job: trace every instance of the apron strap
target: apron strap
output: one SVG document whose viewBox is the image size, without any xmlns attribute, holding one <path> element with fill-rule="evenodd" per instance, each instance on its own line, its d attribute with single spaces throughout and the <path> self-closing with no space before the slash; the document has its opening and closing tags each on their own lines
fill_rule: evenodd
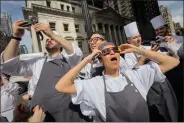
<svg viewBox="0 0 184 123">
<path fill-rule="evenodd" d="M 131 80 L 129 78 L 124 72 L 120 72 L 122 76 L 125 76 L 125 80 L 126 79 L 128 84 L 132 84 Z M 105 76 L 103 75 L 104 88 L 104 91 L 107 91 L 106 86 L 105 80 Z"/>
<path fill-rule="evenodd" d="M 133 53 L 135 56 L 137 61 L 139 61 L 139 60 L 138 56 L 134 53 Z"/>
<path fill-rule="evenodd" d="M 68 62 L 65 57 L 60 54 L 59 54 L 61 58 L 60 57 L 60 61 L 62 61 L 66 62 L 69 66 L 71 68 L 72 68 L 70 64 Z M 48 61 L 61 67 L 63 66 L 59 65 L 61 64 L 53 61 L 54 60 L 56 59 L 54 59 L 50 61 Z M 48 58 L 47 55 L 44 62 L 46 62 Z"/>
</svg>

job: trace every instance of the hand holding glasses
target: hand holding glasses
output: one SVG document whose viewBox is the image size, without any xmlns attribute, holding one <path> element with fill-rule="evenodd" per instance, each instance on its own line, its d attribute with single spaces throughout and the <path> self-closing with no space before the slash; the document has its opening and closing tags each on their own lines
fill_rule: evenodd
<svg viewBox="0 0 184 123">
<path fill-rule="evenodd" d="M 33 26 L 33 28 L 35 24 L 38 23 L 38 19 L 34 16 L 29 16 L 25 23 L 24 23 L 19 26 L 24 27 L 29 27 Z M 43 36 L 41 32 L 37 32 L 37 34 L 41 37 L 40 40 L 43 40 Z"/>
<path fill-rule="evenodd" d="M 167 49 L 163 47 L 159 47 L 159 45 L 165 41 L 165 37 L 159 36 L 157 36 L 156 39 L 156 41 L 152 41 L 150 42 L 151 44 L 151 48 L 152 48 L 157 45 L 158 45 L 159 48 L 161 52 L 167 52 Z"/>
</svg>

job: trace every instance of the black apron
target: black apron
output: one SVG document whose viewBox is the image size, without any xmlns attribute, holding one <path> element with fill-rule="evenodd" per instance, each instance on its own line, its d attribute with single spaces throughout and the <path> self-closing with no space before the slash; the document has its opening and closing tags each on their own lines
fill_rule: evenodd
<svg viewBox="0 0 184 123">
<path fill-rule="evenodd" d="M 2 116 L 0 116 L 0 121 L 3 122 L 9 122 L 7 118 Z"/>
<path fill-rule="evenodd" d="M 105 78 L 103 75 L 104 83 L 105 100 L 106 110 L 106 122 L 144 122 L 149 121 L 149 113 L 146 101 L 134 85 L 129 79 L 126 75 L 125 75 L 128 85 L 122 91 L 118 92 L 107 92 L 105 80 Z"/>
<path fill-rule="evenodd" d="M 184 109 L 183 111 L 184 107 L 184 87 L 183 89 L 184 85 L 184 79 L 183 81 L 184 72 L 184 59 L 181 58 L 180 60 L 180 64 L 178 66 L 171 70 L 166 73 L 166 75 L 176 95 L 176 96 L 178 103 L 178 121 L 180 122 L 184 121 Z M 170 111 L 173 111 L 173 109 L 170 109 Z M 173 120 L 171 121 L 175 121 L 177 120 Z M 171 116 L 173 117 L 172 114 Z"/>
<path fill-rule="evenodd" d="M 155 122 L 159 122 L 157 121 L 164 122 L 168 122 L 175 121 L 175 123 L 178 119 L 178 105 L 176 97 L 168 80 L 166 79 L 165 78 L 165 82 L 154 82 L 150 89 L 149 89 L 147 97 L 147 101 L 150 113 L 150 121 Z"/>
<path fill-rule="evenodd" d="M 56 90 L 55 87 L 55 86 L 61 77 L 68 71 L 69 71 L 70 67 L 65 58 L 63 57 L 60 58 L 62 59 L 57 59 L 47 62 L 47 57 L 46 57 L 41 73 L 39 80 L 32 99 L 31 102 L 31 110 L 34 106 L 39 105 L 43 108 L 44 112 L 46 112 L 46 116 L 45 121 L 50 121 L 55 122 L 53 121 L 60 122 L 76 122 L 83 121 L 83 117 L 80 111 L 80 107 L 77 105 L 73 105 L 71 101 L 71 96 L 68 94 L 61 93 Z"/>
</svg>

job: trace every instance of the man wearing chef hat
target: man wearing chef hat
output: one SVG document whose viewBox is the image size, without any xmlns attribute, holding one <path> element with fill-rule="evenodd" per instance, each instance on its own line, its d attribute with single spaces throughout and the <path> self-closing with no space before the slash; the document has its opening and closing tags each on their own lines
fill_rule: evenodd
<svg viewBox="0 0 184 123">
<path fill-rule="evenodd" d="M 184 57 L 183 42 L 183 36 L 172 35 L 171 37 L 171 34 L 169 34 L 168 26 L 164 19 L 162 15 L 158 15 L 160 16 L 157 16 L 152 19 L 150 20 L 152 21 L 150 21 L 155 31 L 156 35 L 157 36 L 161 36 L 165 37 L 165 39 L 166 43 L 161 44 L 161 46 L 171 50 L 173 52 L 173 56 L 174 55 L 178 54 L 180 58 L 181 57 Z"/>
<path fill-rule="evenodd" d="M 150 121 L 173 121 L 177 121 L 177 107 L 174 106 L 177 106 L 177 102 L 175 97 L 173 97 L 174 93 L 172 89 L 172 88 L 166 78 L 165 81 L 165 82 L 161 84 L 160 82 L 154 82 L 154 83 L 150 89 L 148 94 L 147 96 L 147 100 L 150 111 Z M 124 26 L 125 33 L 127 37 L 127 42 L 141 48 L 150 49 L 150 47 L 146 47 L 141 45 L 142 40 L 139 32 L 138 29 L 136 22 L 133 22 Z M 139 69 L 139 66 L 145 64 L 148 60 L 144 57 L 140 55 L 133 53 L 126 53 L 125 55 L 125 59 L 130 68 L 135 69 Z M 175 116 L 173 116 L 175 117 L 171 120 L 169 116 L 173 114 L 167 114 L 172 110 Z M 165 96 L 166 93 L 163 92 L 166 92 L 161 90 L 165 90 L 166 88 L 171 95 L 168 95 L 168 97 Z M 156 51 L 158 47 L 154 47 L 150 50 L 152 50 Z M 159 96 L 162 95 L 164 96 Z M 170 105 L 165 105 L 168 104 Z M 161 88 L 158 88 L 159 87 Z"/>
<path fill-rule="evenodd" d="M 141 45 L 142 43 L 142 39 L 140 34 L 138 30 L 138 28 L 136 22 L 131 22 L 133 23 L 130 23 L 124 26 L 125 33 L 127 38 L 127 42 L 135 46 L 140 47 L 146 49 L 151 49 L 151 47 L 149 46 L 145 46 Z M 134 67 L 138 64 L 144 64 L 144 63 L 146 59 L 146 58 L 140 56 L 140 55 L 133 53 L 128 53 L 126 54 L 125 55 L 125 59 L 129 67 L 129 68 L 133 68 Z"/>
<path fill-rule="evenodd" d="M 183 38 L 184 38 L 183 36 L 179 36 L 175 35 L 170 36 L 168 32 L 168 26 L 164 20 L 162 16 L 163 15 L 158 15 L 160 16 L 157 16 L 150 21 L 154 28 L 157 36 L 164 36 L 166 40 L 167 43 L 163 44 L 167 47 L 167 46 L 171 48 L 169 49 L 174 49 L 176 55 L 177 54 L 180 58 L 180 64 L 176 68 L 172 70 L 167 73 L 166 74 L 167 78 L 169 79 L 174 90 L 176 94 L 177 100 L 178 98 L 179 110 L 179 121 L 183 121 L 183 109 L 182 111 L 183 103 L 183 95 L 181 93 L 183 90 L 183 83 L 182 79 L 183 73 L 182 67 L 183 69 L 183 61 L 184 55 Z"/>
</svg>

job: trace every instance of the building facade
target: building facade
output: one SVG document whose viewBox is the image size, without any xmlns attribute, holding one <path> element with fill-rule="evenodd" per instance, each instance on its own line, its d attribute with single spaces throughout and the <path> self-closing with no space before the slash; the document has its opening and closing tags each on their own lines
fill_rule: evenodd
<svg viewBox="0 0 184 123">
<path fill-rule="evenodd" d="M 20 45 L 19 50 L 19 54 L 18 52 L 19 55 L 24 54 L 28 54 L 28 50 L 26 46 L 27 45 Z"/>
<path fill-rule="evenodd" d="M 160 7 L 160 11 L 164 19 L 168 25 L 169 29 L 169 33 L 174 34 L 175 34 L 175 31 L 173 22 L 171 12 L 169 8 L 165 6 L 161 5 Z"/>
<path fill-rule="evenodd" d="M 1 26 L 0 31 L 0 43 L 1 41 L 0 46 L 0 54 L 3 50 L 4 52 L 4 50 L 8 44 L 10 40 L 10 36 L 12 35 L 12 22 L 10 14 L 6 12 L 4 12 L 1 16 L 1 17 L 0 21 L 1 19 L 0 28 Z"/>
<path fill-rule="evenodd" d="M 151 23 L 150 22 L 151 19 L 159 15 L 160 15 L 159 7 L 158 4 L 157 0 L 152 0 L 150 1 L 146 0 L 136 1 L 132 0 L 132 5 L 133 9 L 134 17 L 138 25 L 139 30 L 144 42 L 146 43 L 153 39 L 154 37 L 155 39 L 155 32 Z"/>
<path fill-rule="evenodd" d="M 85 25 L 83 16 L 82 12 L 81 3 L 78 1 L 69 1 L 65 0 L 55 1 L 48 0 L 42 1 L 31 1 L 27 0 L 26 2 L 26 6 L 23 10 L 24 16 L 26 19 L 30 15 L 36 16 L 37 17 L 39 22 L 42 23 L 50 24 L 51 29 L 56 31 L 60 33 L 62 37 L 68 40 L 73 42 L 79 46 L 83 52 L 85 57 L 89 52 L 88 44 L 87 37 L 88 39 L 85 29 Z M 120 17 L 122 16 L 117 16 L 118 14 L 112 9 L 107 8 L 105 11 L 101 8 L 96 7 L 94 6 L 88 5 L 90 17 L 91 17 L 92 23 L 93 31 L 101 31 L 105 33 L 107 36 L 107 32 L 108 34 L 107 40 L 109 40 L 113 41 L 118 45 L 124 41 L 125 41 L 124 31 L 123 30 L 124 22 L 123 18 Z M 45 47 L 45 39 L 42 41 L 40 41 L 34 30 L 35 29 L 31 29 L 31 34 L 33 42 L 34 51 L 37 52 L 46 52 Z"/>
<path fill-rule="evenodd" d="M 122 17 L 126 17 L 132 19 L 134 19 L 134 15 L 133 11 L 132 2 L 131 0 L 124 0 L 126 1 L 121 0 L 117 0 L 117 2 L 119 13 Z"/>
<path fill-rule="evenodd" d="M 118 0 L 104 0 L 103 3 L 103 8 L 107 8 L 110 7 L 114 9 L 117 13 L 119 13 L 118 2 Z"/>
<path fill-rule="evenodd" d="M 125 1 L 121 0 L 117 0 L 118 5 L 119 13 L 121 16 L 132 20 L 132 21 L 136 21 L 139 29 L 139 31 L 142 37 L 144 42 L 148 42 L 149 43 L 155 36 L 155 32 L 150 22 L 151 19 L 160 14 L 159 8 L 157 0 L 150 0 L 152 1 L 144 0 L 140 0 L 142 1 L 136 0 L 127 0 Z"/>
<path fill-rule="evenodd" d="M 0 24 L 1 26 L 0 30 L 4 32 L 9 36 L 13 35 L 12 34 L 12 30 L 13 32 L 12 27 L 12 22 L 11 15 L 7 12 L 3 12 L 1 16 L 1 24 Z"/>
<path fill-rule="evenodd" d="M 178 21 L 178 23 L 175 23 L 173 20 L 173 23 L 176 35 L 183 35 L 183 29 Z"/>
<path fill-rule="evenodd" d="M 10 37 L 4 32 L 0 30 L 0 43 L 1 41 L 0 46 L 0 53 L 2 53 L 8 44 L 10 40 Z"/>
</svg>

